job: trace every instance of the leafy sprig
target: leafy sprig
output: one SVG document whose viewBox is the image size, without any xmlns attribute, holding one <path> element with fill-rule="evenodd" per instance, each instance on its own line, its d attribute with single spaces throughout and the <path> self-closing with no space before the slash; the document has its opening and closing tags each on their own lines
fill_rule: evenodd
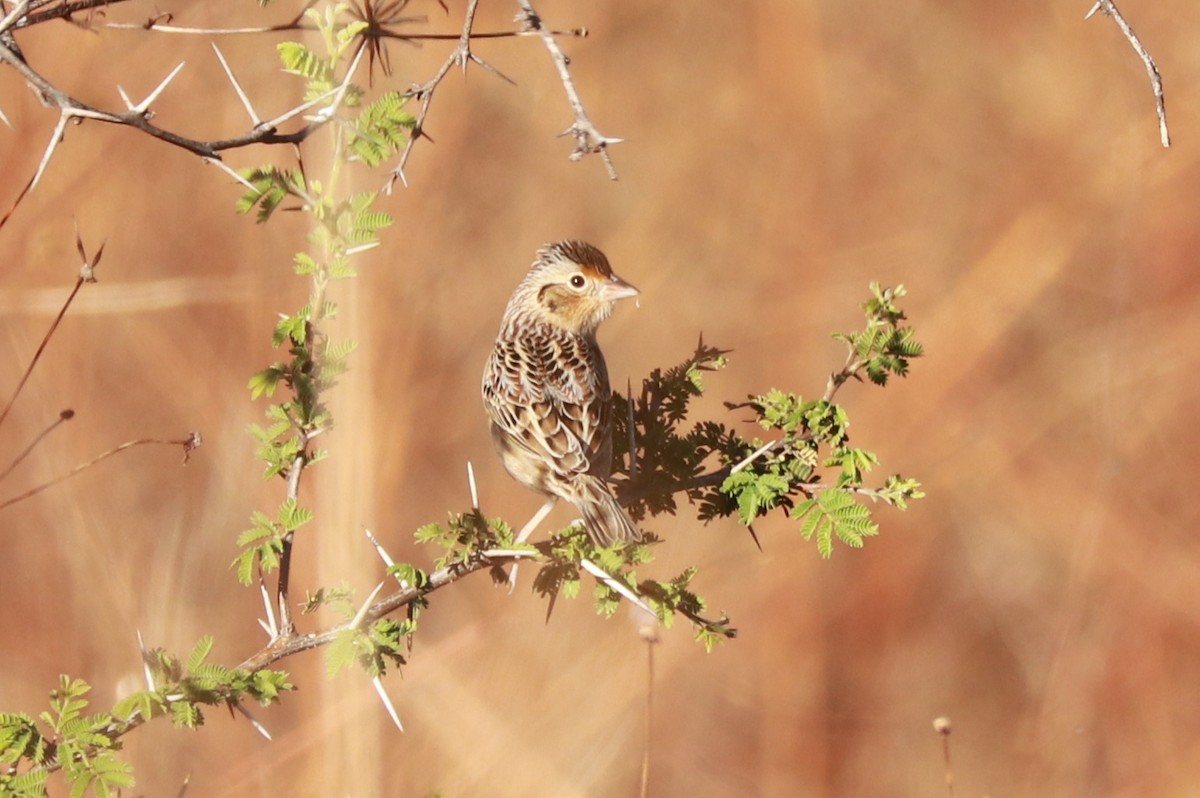
<svg viewBox="0 0 1200 798">
<path fill-rule="evenodd" d="M 50 707 L 35 719 L 26 714 L 0 714 L 0 796 L 45 796 L 48 777 L 52 770 L 61 769 L 73 797 L 89 792 L 101 798 L 114 795 L 135 785 L 132 766 L 118 756 L 124 735 L 137 726 L 158 717 L 169 715 L 178 727 L 196 729 L 203 723 L 202 707 L 223 705 L 234 707 L 251 698 L 265 707 L 275 702 L 282 693 L 294 689 L 285 671 L 232 669 L 206 661 L 214 642 L 209 636 L 201 639 L 184 662 L 160 649 L 146 651 L 143 658 L 151 688 L 125 696 L 110 711 L 88 714 L 90 685 L 84 680 L 61 675 L 58 687 L 50 693 Z"/>
</svg>

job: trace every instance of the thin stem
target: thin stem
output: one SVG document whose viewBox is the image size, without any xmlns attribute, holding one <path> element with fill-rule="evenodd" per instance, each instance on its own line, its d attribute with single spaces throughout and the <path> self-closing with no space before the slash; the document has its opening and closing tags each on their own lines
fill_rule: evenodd
<svg viewBox="0 0 1200 798">
<path fill-rule="evenodd" d="M 36 447 L 41 441 L 58 427 L 67 421 L 71 420 L 74 416 L 74 410 L 66 409 L 61 412 L 58 418 L 34 438 L 32 442 L 21 452 L 3 472 L 0 472 L 0 481 L 3 481 Z"/>
<path fill-rule="evenodd" d="M 521 20 L 526 30 L 537 34 L 551 56 L 575 118 L 574 122 L 561 135 L 574 137 L 575 149 L 569 158 L 577 161 L 587 154 L 600 153 L 610 180 L 617 180 L 618 176 L 608 151 L 608 145 L 622 142 L 620 138 L 609 137 L 601 134 L 592 122 L 584 106 L 580 95 L 575 86 L 569 70 L 569 60 L 557 43 L 554 31 L 547 28 L 529 0 L 516 0 L 521 9 Z"/>
<path fill-rule="evenodd" d="M 190 454 L 199 444 L 199 436 L 193 433 L 184 439 L 173 440 L 153 439 L 139 439 L 126 442 L 97 456 L 85 463 L 78 465 L 64 474 L 14 497 L 0 503 L 0 510 L 20 502 L 85 471 L 106 459 L 136 446 L 155 444 L 161 445 L 182 446 L 185 452 L 185 463 Z"/>
<path fill-rule="evenodd" d="M 51 339 L 73 301 L 87 279 L 82 273 L 78 278 L 75 285 L 41 341 L 31 361 L 22 376 L 13 394 L 0 413 L 0 425 L 2 425 L 27 382 Z"/>
<path fill-rule="evenodd" d="M 1112 18 L 1144 64 L 1150 80 L 1158 119 L 1161 145 L 1165 148 L 1169 148 L 1171 143 L 1167 124 L 1162 77 L 1153 58 L 1143 45 L 1131 26 L 1117 8 L 1113 0 L 1098 0 L 1085 17 L 1089 18 L 1098 10 Z"/>
</svg>

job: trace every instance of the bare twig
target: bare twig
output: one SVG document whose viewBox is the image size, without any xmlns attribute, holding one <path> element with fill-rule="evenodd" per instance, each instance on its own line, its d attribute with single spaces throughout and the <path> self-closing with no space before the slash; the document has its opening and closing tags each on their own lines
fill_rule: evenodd
<svg viewBox="0 0 1200 798">
<path fill-rule="evenodd" d="M 33 439 L 33 440 L 12 462 L 3 472 L 0 472 L 0 481 L 3 481 L 36 447 L 41 441 L 63 423 L 70 420 L 74 417 L 74 411 L 70 409 L 66 409 L 60 412 L 59 417 Z"/>
<path fill-rule="evenodd" d="M 60 19 L 74 22 L 75 15 L 98 8 L 105 8 L 127 1 L 125 0 L 66 0 L 43 10 L 39 10 L 26 14 L 15 27 L 24 28 Z M 51 4 L 41 2 L 29 4 L 33 6 L 45 6 Z M 88 23 L 77 23 L 86 27 Z"/>
<path fill-rule="evenodd" d="M 949 718 L 939 717 L 933 721 L 935 732 L 942 738 L 943 755 L 945 770 L 945 781 L 949 798 L 954 798 L 955 793 L 954 786 L 953 770 L 951 765 L 950 742 L 949 738 L 952 731 L 952 726 Z"/>
<path fill-rule="evenodd" d="M 473 26 L 479 0 L 469 0 L 464 19 L 462 30 L 458 37 L 458 44 L 431 79 L 407 93 L 407 96 L 414 97 L 420 100 L 421 106 L 408 140 L 400 154 L 397 165 L 391 172 L 384 190 L 390 192 L 397 178 L 407 187 L 407 181 L 404 171 L 415 143 L 423 136 L 429 138 L 425 132 L 424 127 L 435 92 L 442 81 L 452 68 L 457 65 L 465 72 L 468 63 L 474 61 L 484 66 L 511 83 L 513 82 L 497 72 L 472 53 L 470 47 Z"/>
<path fill-rule="evenodd" d="M 185 454 L 185 464 L 191 451 L 199 445 L 199 436 L 194 433 L 185 438 L 175 440 L 153 439 L 138 439 L 126 442 L 97 456 L 85 463 L 78 465 L 64 474 L 7 500 L 0 502 L 0 509 L 4 509 L 31 497 L 47 489 L 91 468 L 106 459 L 136 446 L 152 444 L 176 446 L 184 447 Z"/>
<path fill-rule="evenodd" d="M 76 227 L 76 246 L 83 262 L 75 285 L 47 331 L 20 380 L 13 394 L 0 413 L 0 426 L 4 422 L 40 359 L 48 344 L 78 293 L 84 284 L 97 282 L 93 273 L 103 254 L 104 244 L 102 243 L 94 256 L 89 259 L 84 249 L 78 229 Z"/>
<path fill-rule="evenodd" d="M 1167 123 L 1162 79 L 1155 62 L 1127 21 L 1112 0 L 1098 0 L 1085 16 L 1085 20 L 1091 18 L 1098 10 L 1113 19 L 1142 61 L 1148 73 L 1154 95 L 1159 126 L 1160 140 L 1163 148 L 1169 148 L 1171 143 Z"/>
<path fill-rule="evenodd" d="M 639 792 L 640 798 L 648 798 L 651 754 L 651 745 L 653 738 L 654 680 L 654 648 L 659 642 L 657 618 L 639 625 L 639 634 L 641 638 L 647 645 L 647 687 L 645 711 L 644 736 L 644 743 Z"/>
<path fill-rule="evenodd" d="M 600 133 L 589 118 L 569 71 L 569 60 L 558 45 L 553 31 L 545 27 L 541 19 L 529 0 L 516 0 L 521 9 L 518 19 L 524 30 L 537 34 L 542 40 L 553 60 L 567 96 L 568 102 L 575 115 L 575 121 L 560 135 L 574 137 L 575 149 L 569 158 L 577 161 L 588 154 L 597 153 L 601 156 L 610 179 L 616 180 L 618 176 L 608 151 L 608 145 L 619 143 L 623 139 L 606 136 Z"/>
</svg>

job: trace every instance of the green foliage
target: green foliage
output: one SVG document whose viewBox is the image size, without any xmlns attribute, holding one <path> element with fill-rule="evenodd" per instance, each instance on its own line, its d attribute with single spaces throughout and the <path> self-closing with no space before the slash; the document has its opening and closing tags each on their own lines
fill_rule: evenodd
<svg viewBox="0 0 1200 798">
<path fill-rule="evenodd" d="M 252 584 L 256 569 L 268 574 L 278 568 L 286 537 L 313 519 L 312 511 L 299 506 L 294 499 L 288 498 L 280 506 L 274 518 L 255 510 L 251 517 L 251 527 L 242 533 L 237 541 L 242 550 L 231 565 L 237 572 L 239 581 L 246 586 Z"/>
<path fill-rule="evenodd" d="M 407 639 L 415 630 L 415 619 L 399 621 L 389 618 L 380 618 L 365 629 L 354 627 L 342 629 L 327 648 L 325 654 L 327 672 L 332 676 L 350 665 L 357 664 L 373 678 L 385 675 L 389 661 L 397 668 L 407 663 L 402 652 L 407 646 Z"/>
<path fill-rule="evenodd" d="M 123 735 L 136 725 L 169 713 L 180 727 L 197 728 L 203 721 L 201 705 L 233 704 L 252 697 L 265 706 L 273 702 L 281 692 L 293 689 L 284 672 L 263 670 L 253 673 L 240 669 L 230 669 L 207 662 L 213 640 L 207 636 L 199 641 L 184 663 L 160 649 L 145 652 L 145 667 L 156 687 L 124 697 L 110 712 L 87 714 L 89 683 L 62 675 L 58 687 L 51 692 L 49 709 L 38 714 L 38 722 L 26 714 L 0 714 L 0 796 L 45 796 L 50 770 L 61 768 L 71 796 L 112 796 L 135 785 L 132 767 L 118 756 Z"/>
<path fill-rule="evenodd" d="M 809 399 L 776 388 L 727 408 L 752 410 L 754 423 L 773 434 L 769 441 L 743 437 L 724 424 L 704 420 L 683 431 L 690 401 L 702 394 L 701 373 L 725 366 L 725 353 L 701 343 L 692 357 L 664 374 L 657 369 L 644 383 L 640 397 L 631 404 L 617 399 L 614 447 L 626 476 L 620 483 L 620 494 L 635 518 L 676 510 L 674 495 L 682 490 L 698 506 L 697 514 L 703 521 L 734 515 L 746 526 L 777 508 L 800 520 L 804 539 L 816 538 L 819 552 L 828 558 L 834 538 L 855 547 L 878 530 L 861 498 L 880 501 L 905 510 L 908 501 L 924 496 L 917 481 L 896 474 L 881 487 L 870 487 L 864 482 L 879 460 L 873 452 L 850 445 L 850 414 L 832 399 L 843 384 L 864 374 L 874 384 L 885 385 L 889 376 L 906 376 L 911 360 L 923 352 L 896 301 L 905 294 L 903 286 L 890 289 L 871 284 L 871 298 L 862 305 L 867 322 L 862 330 L 835 336 L 847 345 L 846 365 L 830 377 L 824 397 Z M 633 432 L 635 457 L 629 459 L 630 425 Z M 825 481 L 818 471 L 833 470 L 832 481 Z"/>
<path fill-rule="evenodd" d="M 298 42 L 282 42 L 277 47 L 285 71 L 306 79 L 306 101 L 326 97 L 331 105 L 334 101 L 334 96 L 342 87 L 338 75 L 338 65 L 355 46 L 357 37 L 368 27 L 365 22 L 358 20 L 343 21 L 341 18 L 347 7 L 343 4 L 329 3 L 321 10 L 310 7 L 304 14 L 321 35 L 326 55 L 322 56 Z M 342 105 L 353 107 L 361 101 L 362 89 L 350 83 L 343 88 Z"/>
<path fill-rule="evenodd" d="M 703 473 L 706 462 L 714 455 L 743 457 L 745 444 L 721 425 L 711 422 L 699 422 L 688 431 L 683 431 L 690 402 L 703 394 L 704 374 L 722 369 L 727 365 L 727 352 L 707 345 L 701 339 L 692 357 L 665 372 L 657 368 L 643 382 L 641 392 L 632 402 L 618 393 L 614 395 L 614 472 L 627 476 L 617 481 L 617 492 L 636 522 L 650 515 L 677 512 L 675 495 L 681 483 L 698 477 Z M 637 442 L 632 460 L 629 447 L 631 421 Z"/>
<path fill-rule="evenodd" d="M 284 170 L 272 165 L 241 170 L 238 175 L 251 186 L 238 200 L 235 207 L 239 213 L 247 213 L 251 210 L 257 208 L 256 220 L 260 223 L 266 223 L 285 199 L 290 196 L 297 198 L 305 202 L 309 201 L 306 183 L 303 173 L 300 169 Z"/>
<path fill-rule="evenodd" d="M 729 619 L 724 613 L 715 621 L 702 617 L 707 605 L 705 601 L 689 589 L 698 569 L 693 567 L 687 569 L 673 580 L 667 582 L 657 581 L 644 581 L 639 586 L 639 592 L 655 608 L 664 627 L 670 628 L 675 614 L 681 614 L 693 621 L 695 640 L 705 646 L 710 653 L 714 646 L 736 637 L 736 630 L 730 624 Z"/>
<path fill-rule="evenodd" d="M 433 523 L 422 526 L 415 533 L 415 540 L 421 544 L 433 544 L 443 549 L 443 554 L 435 560 L 435 567 L 441 569 L 452 563 L 467 563 L 487 549 L 521 549 L 533 551 L 533 546 L 525 544 L 519 546 L 514 543 L 512 529 L 501 519 L 486 519 L 477 512 L 465 513 L 449 513 L 446 525 Z"/>
<path fill-rule="evenodd" d="M 728 408 L 749 410 L 770 441 L 747 437 L 712 419 L 690 422 L 693 402 L 704 394 L 706 374 L 725 368 L 727 352 L 699 342 L 693 355 L 672 369 L 655 369 L 636 395 L 614 398 L 614 461 L 618 494 L 635 520 L 677 511 L 676 494 L 684 493 L 702 520 L 734 516 L 747 525 L 777 509 L 790 516 L 823 557 L 831 556 L 835 539 L 855 548 L 879 531 L 865 498 L 900 508 L 923 495 L 916 480 L 893 474 L 878 488 L 864 483 L 879 461 L 874 453 L 850 444 L 850 418 L 834 395 L 850 378 L 885 385 L 891 376 L 903 377 L 922 350 L 897 303 L 906 290 L 872 285 L 863 329 L 834 336 L 848 347 L 845 367 L 831 376 L 825 394 L 816 400 L 774 389 Z M 377 245 L 393 218 L 378 209 L 378 194 L 339 191 L 340 173 L 352 162 L 375 168 L 404 149 L 416 126 L 403 94 L 393 90 L 364 105 L 365 91 L 346 80 L 347 65 L 369 26 L 341 4 L 327 3 L 304 11 L 319 36 L 324 52 L 294 41 L 277 45 L 285 71 L 304 79 L 309 115 L 328 121 L 333 150 L 329 174 L 318 180 L 301 164 L 291 169 L 269 164 L 238 173 L 247 186 L 235 208 L 266 224 L 281 207 L 309 215 L 308 249 L 293 256 L 291 269 L 311 286 L 306 305 L 279 317 L 270 334 L 279 357 L 248 379 L 251 399 L 268 398 L 264 424 L 249 426 L 267 477 L 286 480 L 287 494 L 274 513 L 253 511 L 232 565 L 243 585 L 281 569 L 297 532 L 314 518 L 298 499 L 301 472 L 325 457 L 313 441 L 335 424 L 325 398 L 346 370 L 355 342 L 331 340 L 324 331 L 339 309 L 327 296 L 331 283 L 356 276 L 354 256 Z M 138 724 L 169 716 L 177 726 L 195 729 L 204 724 L 204 709 L 254 699 L 266 707 L 294 688 L 284 671 L 232 669 L 209 662 L 214 640 L 204 636 L 183 660 L 158 648 L 144 653 L 149 688 L 124 697 L 108 712 L 86 715 L 88 684 L 63 676 L 48 710 L 37 715 L 0 714 L 0 795 L 45 795 L 48 772 L 61 767 L 72 794 L 114 795 L 134 785 L 131 767 L 117 756 L 123 735 Z M 547 601 L 549 615 L 559 597 L 576 598 L 582 593 L 582 572 L 604 571 L 592 592 L 597 613 L 607 618 L 616 613 L 624 590 L 638 594 L 667 628 L 679 615 L 692 622 L 696 639 L 708 650 L 737 635 L 728 617 L 706 618 L 708 603 L 691 589 L 697 573 L 693 566 L 669 580 L 639 579 L 637 570 L 651 562 L 658 537 L 646 531 L 641 542 L 597 549 L 581 527 L 568 528 L 536 544 L 516 544 L 511 526 L 473 510 L 417 529 L 416 541 L 441 549 L 434 566 L 455 576 L 489 566 L 499 580 L 516 552 L 537 566 L 532 588 Z M 324 651 L 329 675 L 356 664 L 374 679 L 405 665 L 432 576 L 414 565 L 400 562 L 387 568 L 404 590 L 415 591 L 405 618 L 373 618 L 346 586 L 309 592 L 302 612 L 331 609 L 346 619 Z"/>
<path fill-rule="evenodd" d="M 322 607 L 330 607 L 338 611 L 345 617 L 352 617 L 354 611 L 353 604 L 353 591 L 347 586 L 343 584 L 340 588 L 320 588 L 313 593 L 308 594 L 305 601 L 302 605 L 302 612 L 307 615 L 315 612 Z"/>
<path fill-rule="evenodd" d="M 833 545 L 832 541 L 835 536 L 849 547 L 861 548 L 864 538 L 878 533 L 878 526 L 871 518 L 869 509 L 855 500 L 852 494 L 839 490 L 827 490 L 797 504 L 791 512 L 792 517 L 801 520 L 801 535 L 806 540 L 816 539 L 818 550 L 823 557 L 831 557 Z"/>
<path fill-rule="evenodd" d="M 346 145 L 352 156 L 370 167 L 375 167 L 401 150 L 407 143 L 416 122 L 415 117 L 403 110 L 408 99 L 396 91 L 390 91 L 364 107 L 355 122 L 353 131 Z"/>
<path fill-rule="evenodd" d="M 886 385 L 890 375 L 903 377 L 907 375 L 910 360 L 923 355 L 923 348 L 913 337 L 913 328 L 902 325 L 907 317 L 895 302 L 907 294 L 903 285 L 885 289 L 877 283 L 870 283 L 871 297 L 862 305 L 868 322 L 863 330 L 853 333 L 838 333 L 833 336 L 847 344 L 851 355 L 847 368 L 833 378 L 839 384 L 851 377 L 858 378 L 859 371 L 864 371 L 872 382 L 878 385 Z"/>
</svg>

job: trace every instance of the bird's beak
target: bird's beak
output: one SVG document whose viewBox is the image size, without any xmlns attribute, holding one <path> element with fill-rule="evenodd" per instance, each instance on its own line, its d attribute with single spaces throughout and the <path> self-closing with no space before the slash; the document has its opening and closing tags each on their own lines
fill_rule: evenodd
<svg viewBox="0 0 1200 798">
<path fill-rule="evenodd" d="M 603 301 L 613 301 L 636 296 L 640 293 L 637 288 L 626 282 L 614 274 L 608 282 L 603 283 L 600 287 L 598 292 L 599 298 Z"/>
</svg>

